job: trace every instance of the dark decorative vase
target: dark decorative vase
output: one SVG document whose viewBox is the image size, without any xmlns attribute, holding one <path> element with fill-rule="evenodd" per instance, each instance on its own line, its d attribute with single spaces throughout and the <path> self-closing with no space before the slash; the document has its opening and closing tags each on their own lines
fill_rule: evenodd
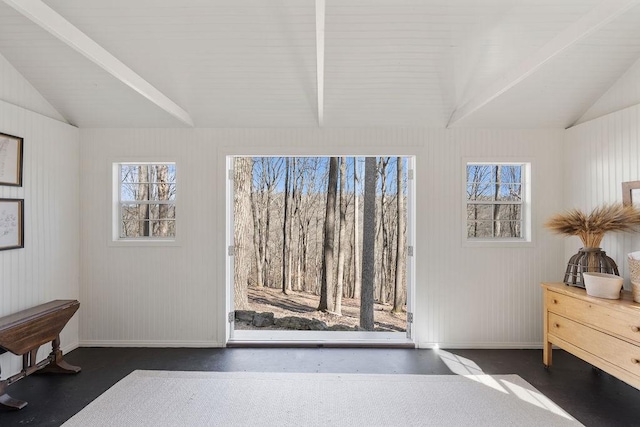
<svg viewBox="0 0 640 427">
<path fill-rule="evenodd" d="M 619 275 L 618 267 L 613 259 L 606 255 L 606 252 L 598 248 L 581 248 L 577 254 L 571 257 L 568 263 L 564 278 L 564 283 L 568 285 L 585 288 L 582 272 L 598 272 Z"/>
</svg>

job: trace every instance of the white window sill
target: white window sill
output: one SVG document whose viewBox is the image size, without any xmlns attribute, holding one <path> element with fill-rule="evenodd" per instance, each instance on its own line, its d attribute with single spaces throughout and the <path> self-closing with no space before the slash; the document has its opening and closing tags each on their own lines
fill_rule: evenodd
<svg viewBox="0 0 640 427">
<path fill-rule="evenodd" d="M 462 247 L 477 248 L 507 248 L 514 247 L 512 248 L 527 247 L 533 247 L 534 245 L 532 241 L 530 241 L 519 239 L 467 239 L 462 241 Z"/>
<path fill-rule="evenodd" d="M 118 240 L 110 240 L 108 243 L 109 246 L 120 247 L 173 247 L 182 246 L 178 239 L 120 239 Z"/>
</svg>

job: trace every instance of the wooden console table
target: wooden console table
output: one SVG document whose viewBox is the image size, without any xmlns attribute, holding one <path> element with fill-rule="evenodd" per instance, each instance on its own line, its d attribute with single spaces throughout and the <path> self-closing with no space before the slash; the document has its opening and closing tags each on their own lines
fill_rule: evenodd
<svg viewBox="0 0 640 427">
<path fill-rule="evenodd" d="M 550 367 L 552 363 L 552 344 L 557 346 L 635 387 L 640 389 L 640 304 L 634 303 L 630 292 L 623 291 L 621 300 L 603 299 L 589 296 L 584 289 L 568 286 L 563 283 L 543 283 L 544 295 L 544 335 L 543 362 L 545 366 Z"/>
<path fill-rule="evenodd" d="M 70 365 L 63 360 L 63 355 L 60 349 L 60 332 L 78 309 L 80 304 L 77 300 L 56 300 L 0 318 L 0 348 L 15 354 L 23 356 L 23 368 L 21 372 L 0 382 L 0 404 L 15 409 L 20 409 L 27 405 L 27 402 L 12 398 L 6 392 L 7 387 L 13 383 L 37 371 L 56 373 L 76 373 L 80 371 L 79 367 Z M 37 364 L 36 358 L 39 347 L 48 342 L 52 342 L 52 353 L 46 358 Z"/>
</svg>

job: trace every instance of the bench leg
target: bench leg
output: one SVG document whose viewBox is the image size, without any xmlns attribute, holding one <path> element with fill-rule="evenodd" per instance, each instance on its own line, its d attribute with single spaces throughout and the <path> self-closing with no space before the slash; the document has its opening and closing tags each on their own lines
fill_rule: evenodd
<svg viewBox="0 0 640 427">
<path fill-rule="evenodd" d="M 0 381 L 0 405 L 3 406 L 18 410 L 24 408 L 27 404 L 27 402 L 12 398 L 12 397 L 5 393 L 7 386 L 7 381 Z"/>
<path fill-rule="evenodd" d="M 12 398 L 12 397 L 5 393 L 5 394 L 0 395 L 0 405 L 14 409 L 18 410 L 24 408 L 27 404 L 27 402 Z"/>
<path fill-rule="evenodd" d="M 71 365 L 63 360 L 63 354 L 60 348 L 60 340 L 59 335 L 52 343 L 52 351 L 49 357 L 50 363 L 40 370 L 39 372 L 44 373 L 53 373 L 74 374 L 80 372 L 82 368 L 75 366 Z"/>
</svg>

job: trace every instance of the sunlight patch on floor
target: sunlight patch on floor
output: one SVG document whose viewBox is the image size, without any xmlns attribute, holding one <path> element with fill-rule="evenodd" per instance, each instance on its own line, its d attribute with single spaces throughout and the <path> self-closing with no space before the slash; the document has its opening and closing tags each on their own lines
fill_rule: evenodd
<svg viewBox="0 0 640 427">
<path fill-rule="evenodd" d="M 500 381 L 514 394 L 520 399 L 539 407 L 548 410 L 557 415 L 561 416 L 570 420 L 575 420 L 571 416 L 544 395 L 534 390 L 529 390 L 505 380 Z"/>
<path fill-rule="evenodd" d="M 454 354 L 441 349 L 435 349 L 436 353 L 452 372 L 456 374 L 477 382 L 488 386 L 496 390 L 507 394 L 511 394 L 522 400 L 570 420 L 576 420 L 547 397 L 535 390 L 527 389 L 506 380 L 496 381 L 491 375 L 485 374 L 481 368 L 472 360 Z"/>
<path fill-rule="evenodd" d="M 508 393 L 492 376 L 485 374 L 482 370 L 474 361 L 451 353 L 444 350 L 438 349 L 437 353 L 441 359 L 451 371 L 458 375 L 463 376 L 472 380 L 488 386 L 496 390 L 504 393 Z"/>
</svg>

